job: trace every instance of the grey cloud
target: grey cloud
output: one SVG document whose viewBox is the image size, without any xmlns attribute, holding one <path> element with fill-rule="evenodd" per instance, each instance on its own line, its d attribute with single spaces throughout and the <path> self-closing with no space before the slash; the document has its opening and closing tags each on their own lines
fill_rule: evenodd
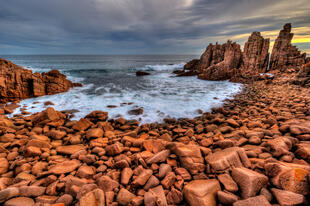
<svg viewBox="0 0 310 206">
<path fill-rule="evenodd" d="M 200 53 L 209 42 L 213 42 L 218 37 L 220 42 L 233 35 L 251 32 L 257 30 L 262 31 L 280 29 L 285 22 L 292 22 L 294 26 L 310 26 L 310 6 L 306 0 L 271 0 L 226 0 L 222 1 L 210 0 L 88 0 L 55 0 L 51 1 L 33 0 L 2 0 L 0 11 L 0 53 L 108 53 L 161 53 Z"/>
</svg>

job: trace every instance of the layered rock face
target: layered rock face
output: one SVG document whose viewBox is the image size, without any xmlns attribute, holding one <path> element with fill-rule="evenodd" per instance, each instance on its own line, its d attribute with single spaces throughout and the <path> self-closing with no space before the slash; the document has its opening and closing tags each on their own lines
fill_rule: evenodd
<svg viewBox="0 0 310 206">
<path fill-rule="evenodd" d="M 222 45 L 217 44 L 214 46 L 211 44 L 209 45 L 204 53 L 201 57 L 199 67 L 199 71 L 198 78 L 208 80 L 224 80 L 229 79 L 233 76 L 234 70 L 240 67 L 242 53 L 239 45 L 230 41 L 226 41 L 228 42 Z"/>
<path fill-rule="evenodd" d="M 267 71 L 269 56 L 269 52 L 270 39 L 265 39 L 261 36 L 260 32 L 253 32 L 244 46 L 244 51 L 242 56 L 243 58 L 243 66 L 247 71 L 257 73 L 264 73 Z"/>
<path fill-rule="evenodd" d="M 291 31 L 291 23 L 286 23 L 280 32 L 279 35 L 275 41 L 275 43 L 273 47 L 272 54 L 270 60 L 270 70 L 277 70 L 284 71 L 290 68 L 295 68 L 299 66 L 301 66 L 305 63 L 306 53 L 301 54 L 301 52 L 295 47 L 297 46 L 292 46 L 291 42 L 294 35 Z"/>
<path fill-rule="evenodd" d="M 68 91 L 71 88 L 75 86 L 80 86 L 80 84 L 76 84 L 66 79 L 66 76 L 62 74 L 57 70 L 53 70 L 49 72 L 40 74 L 38 73 L 34 73 L 30 70 L 25 69 L 19 66 L 14 64 L 8 60 L 0 59 L 0 102 L 3 103 L 15 101 L 27 98 L 36 97 L 47 95 L 55 94 Z"/>
</svg>

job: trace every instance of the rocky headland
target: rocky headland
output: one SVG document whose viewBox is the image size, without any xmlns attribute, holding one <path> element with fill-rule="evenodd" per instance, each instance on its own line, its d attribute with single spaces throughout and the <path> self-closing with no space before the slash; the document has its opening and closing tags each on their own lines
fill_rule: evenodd
<svg viewBox="0 0 310 206">
<path fill-rule="evenodd" d="M 28 98 L 55 94 L 65 92 L 74 87 L 75 86 L 82 86 L 78 83 L 73 83 L 69 80 L 67 80 L 65 75 L 61 74 L 58 70 L 52 70 L 48 72 L 40 74 L 41 73 L 33 73 L 32 71 L 19 66 L 9 61 L 4 59 L 0 59 L 0 103 L 14 102 L 20 100 Z"/>
<path fill-rule="evenodd" d="M 286 23 L 280 32 L 274 44 L 271 55 L 269 52 L 270 40 L 261 36 L 260 32 L 253 32 L 244 46 L 244 51 L 241 51 L 241 46 L 238 44 L 229 40 L 225 43 L 221 45 L 217 43 L 215 45 L 209 44 L 204 52 L 199 59 L 195 59 L 187 63 L 184 67 L 183 71 L 175 71 L 180 76 L 197 75 L 199 79 L 210 80 L 229 80 L 235 82 L 241 82 L 246 83 L 267 77 L 264 75 L 267 71 L 272 74 L 280 74 L 291 72 L 297 73 L 302 67 L 306 63 L 310 61 L 309 57 L 306 59 L 306 53 L 302 53 L 294 46 L 291 43 L 294 34 L 291 31 L 291 23 Z"/>
<path fill-rule="evenodd" d="M 216 108 L 193 119 L 166 119 L 165 123 L 139 124 L 137 120 L 115 119 L 108 119 L 108 113 L 96 110 L 78 121 L 69 119 L 69 113 L 56 111 L 51 107 L 41 112 L 30 116 L 16 115 L 11 118 L 0 116 L 0 204 L 7 206 L 21 205 L 26 206 L 38 205 L 67 206 L 137 205 L 155 206 L 178 205 L 205 206 L 225 205 L 242 206 L 308 205 L 310 200 L 310 95 L 310 64 L 303 54 L 290 44 L 291 38 L 290 27 L 286 24 L 275 44 L 277 53 L 271 55 L 272 63 L 268 63 L 269 56 L 268 52 L 269 42 L 256 32 L 251 35 L 242 52 L 239 45 L 229 41 L 222 45 L 210 45 L 200 59 L 189 62 L 178 75 L 196 75 L 200 78 L 213 80 L 226 79 L 247 82 L 242 93 L 236 95 L 234 99 L 228 101 L 220 108 Z M 261 76 L 267 71 L 275 75 L 271 78 Z M 289 43 L 279 39 L 289 37 Z"/>
</svg>

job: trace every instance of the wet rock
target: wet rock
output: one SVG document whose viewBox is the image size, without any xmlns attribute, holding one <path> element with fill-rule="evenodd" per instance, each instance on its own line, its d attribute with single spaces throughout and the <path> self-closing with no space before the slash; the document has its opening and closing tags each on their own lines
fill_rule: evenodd
<svg viewBox="0 0 310 206">
<path fill-rule="evenodd" d="M 108 113 L 106 112 L 100 111 L 96 110 L 98 111 L 94 111 L 89 114 L 85 116 L 85 119 L 89 120 L 94 123 L 100 122 L 101 121 L 103 122 L 107 120 L 108 118 Z"/>
<path fill-rule="evenodd" d="M 136 76 L 143 76 L 150 75 L 150 73 L 149 72 L 141 71 L 136 71 Z"/>
<path fill-rule="evenodd" d="M 130 115 L 139 115 L 143 114 L 144 110 L 141 106 L 140 108 L 134 109 L 129 110 L 128 113 Z"/>
<path fill-rule="evenodd" d="M 187 202 L 189 204 L 192 206 L 211 206 L 216 205 L 216 196 L 217 192 L 221 190 L 220 185 L 218 181 L 213 179 L 214 180 L 209 179 L 211 180 L 196 180 L 192 181 L 184 187 L 184 195 Z"/>
<path fill-rule="evenodd" d="M 53 124 L 54 126 L 58 126 L 63 124 L 66 116 L 62 113 L 58 111 L 56 111 L 52 108 L 50 107 L 45 110 L 37 114 L 32 115 L 32 123 L 35 125 L 40 125 Z"/>
<path fill-rule="evenodd" d="M 241 190 L 241 195 L 244 199 L 255 196 L 261 189 L 263 187 L 267 185 L 268 181 L 268 177 L 266 177 L 266 176 L 246 168 L 234 168 L 232 171 L 232 176 L 234 180 L 239 186 Z"/>
</svg>

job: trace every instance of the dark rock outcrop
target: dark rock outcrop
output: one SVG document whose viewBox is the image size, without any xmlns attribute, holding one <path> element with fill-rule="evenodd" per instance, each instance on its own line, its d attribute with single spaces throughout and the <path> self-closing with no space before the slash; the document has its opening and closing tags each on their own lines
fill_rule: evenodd
<svg viewBox="0 0 310 206">
<path fill-rule="evenodd" d="M 73 83 L 69 80 L 67 80 L 65 75 L 61 74 L 58 70 L 52 70 L 46 73 L 38 74 L 40 73 L 34 73 L 30 70 L 25 69 L 9 61 L 4 59 L 0 59 L 0 102 L 3 103 L 15 101 L 27 98 L 36 97 L 47 95 L 55 94 L 68 91 L 71 88 L 75 86 L 81 86 L 81 84 Z"/>
<path fill-rule="evenodd" d="M 150 75 L 150 73 L 149 72 L 141 71 L 137 71 L 136 74 L 136 76 L 143 76 Z"/>
<path fill-rule="evenodd" d="M 270 70 L 274 70 L 285 71 L 290 68 L 294 68 L 299 67 L 305 64 L 306 53 L 301 53 L 296 47 L 291 44 L 292 39 L 294 35 L 291 31 L 291 23 L 287 23 L 280 32 L 279 35 L 275 41 L 272 52 L 270 60 Z"/>
</svg>

